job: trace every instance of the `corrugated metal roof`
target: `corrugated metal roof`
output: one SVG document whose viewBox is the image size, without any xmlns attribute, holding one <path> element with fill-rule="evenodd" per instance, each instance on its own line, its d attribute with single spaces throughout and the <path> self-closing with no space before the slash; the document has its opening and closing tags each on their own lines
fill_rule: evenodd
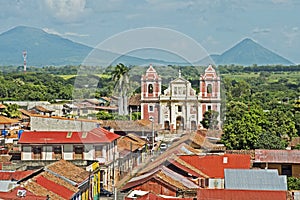
<svg viewBox="0 0 300 200">
<path fill-rule="evenodd" d="M 277 170 L 271 170 L 267 169 L 263 170 L 256 170 L 234 169 L 225 169 L 225 188 L 227 189 L 250 190 L 279 190 L 283 191 L 287 190 L 287 181 L 286 176 L 279 176 Z"/>
<path fill-rule="evenodd" d="M 206 200 L 211 199 L 211 200 L 215 199 L 222 200 L 250 200 L 285 200 L 287 195 L 285 191 L 272 191 L 252 190 L 239 190 L 209 189 L 199 189 L 197 193 L 197 200 Z"/>
<path fill-rule="evenodd" d="M 300 163 L 300 150 L 265 150 L 257 149 L 259 150 L 255 150 L 255 162 L 258 163 L 266 163 L 264 162 L 273 163 Z"/>
<path fill-rule="evenodd" d="M 64 144 L 69 143 L 73 144 L 77 143 L 81 144 L 92 143 L 98 144 L 99 143 L 110 143 L 115 140 L 119 138 L 120 136 L 105 129 L 100 127 L 101 128 L 95 128 L 88 132 L 79 132 L 57 131 L 25 131 L 23 132 L 19 141 L 19 144 Z"/>
<path fill-rule="evenodd" d="M 0 180 L 0 192 L 7 192 L 17 186 L 17 182 L 15 181 L 2 180 L 1 182 Z"/>
</svg>

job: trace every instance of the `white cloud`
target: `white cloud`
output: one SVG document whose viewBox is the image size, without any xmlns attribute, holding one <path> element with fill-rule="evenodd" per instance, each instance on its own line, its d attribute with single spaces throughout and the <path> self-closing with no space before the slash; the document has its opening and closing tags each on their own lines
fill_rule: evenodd
<svg viewBox="0 0 300 200">
<path fill-rule="evenodd" d="M 86 0 L 45 0 L 46 5 L 56 18 L 63 21 L 74 21 L 78 19 L 84 12 L 85 10 Z"/>
<path fill-rule="evenodd" d="M 252 30 L 252 33 L 257 34 L 267 33 L 271 32 L 271 29 L 267 28 L 256 28 Z"/>
<path fill-rule="evenodd" d="M 59 36 L 63 37 L 68 36 L 83 37 L 87 37 L 90 35 L 86 34 L 82 34 L 71 32 L 59 33 L 58 31 L 51 29 L 47 28 L 43 28 L 44 31 L 50 34 L 58 35 Z"/>
</svg>

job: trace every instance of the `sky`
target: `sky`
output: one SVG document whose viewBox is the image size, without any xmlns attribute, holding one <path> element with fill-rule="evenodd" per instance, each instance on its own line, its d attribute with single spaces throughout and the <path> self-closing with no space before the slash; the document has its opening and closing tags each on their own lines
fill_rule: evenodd
<svg viewBox="0 0 300 200">
<path fill-rule="evenodd" d="M 245 38 L 250 38 L 267 48 L 297 64 L 300 64 L 300 55 L 299 51 L 300 43 L 300 0 L 294 0 L 175 0 L 83 0 L 0 0 L 0 34 L 16 26 L 23 25 L 39 28 L 49 33 L 56 34 L 76 42 L 95 47 L 112 37 L 133 30 L 148 27 L 156 27 L 175 31 L 193 40 L 203 47 L 210 54 L 220 54 L 233 46 Z"/>
</svg>

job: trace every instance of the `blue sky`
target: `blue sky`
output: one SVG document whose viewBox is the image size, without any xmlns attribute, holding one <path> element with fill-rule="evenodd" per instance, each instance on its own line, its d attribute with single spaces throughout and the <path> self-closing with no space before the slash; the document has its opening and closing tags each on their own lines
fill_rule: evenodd
<svg viewBox="0 0 300 200">
<path fill-rule="evenodd" d="M 121 32 L 144 27 L 159 27 L 174 30 L 186 35 L 196 41 L 207 50 L 208 54 L 220 54 L 243 39 L 249 37 L 263 46 L 296 63 L 300 63 L 300 55 L 299 51 L 300 43 L 300 1 L 296 0 L 175 0 L 132 0 L 128 1 L 116 0 L 23 0 L 0 0 L 0 33 L 4 32 L 18 25 L 22 25 L 40 28 L 48 32 L 60 35 L 71 40 L 95 47 L 101 42 L 110 37 Z"/>
</svg>

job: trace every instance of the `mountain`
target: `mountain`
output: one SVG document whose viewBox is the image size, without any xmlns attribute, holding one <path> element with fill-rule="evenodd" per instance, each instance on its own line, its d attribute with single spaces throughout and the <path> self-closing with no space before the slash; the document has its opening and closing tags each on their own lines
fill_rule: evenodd
<svg viewBox="0 0 300 200">
<path fill-rule="evenodd" d="M 0 65 L 23 65 L 23 57 L 22 53 L 25 49 L 27 52 L 27 60 L 28 66 L 60 65 L 71 64 L 80 64 L 92 49 L 92 48 L 72 41 L 53 34 L 49 34 L 40 29 L 29 27 L 22 26 L 18 26 L 5 32 L 0 35 Z"/>
<path fill-rule="evenodd" d="M 291 65 L 295 63 L 293 63 L 287 59 L 267 49 L 259 44 L 248 38 L 246 38 L 237 44 L 220 55 L 215 55 L 211 56 L 211 59 L 218 65 L 223 64 L 221 65 L 228 64 L 235 64 L 247 66 L 255 64 L 260 65 L 273 65 L 278 64 L 287 65 Z M 198 62 L 199 63 L 206 63 L 208 58 L 205 58 Z"/>
<path fill-rule="evenodd" d="M 111 52 L 97 49 L 81 44 L 72 41 L 56 35 L 47 33 L 41 29 L 23 26 L 18 26 L 1 34 L 0 35 L 0 66 L 11 65 L 23 66 L 23 57 L 22 53 L 25 49 L 27 52 L 27 66 L 38 66 L 53 65 L 57 66 L 62 65 L 76 65 L 83 64 L 104 66 L 113 65 L 121 62 L 127 65 L 149 65 L 150 63 L 156 65 L 176 65 L 180 66 L 191 65 L 190 63 L 181 63 L 163 60 L 149 58 L 149 59 L 126 55 L 121 55 Z M 220 55 L 212 55 L 192 64 L 197 65 L 207 65 L 213 63 L 218 64 L 231 64 L 250 65 L 255 64 L 259 65 L 268 64 L 268 65 L 275 64 L 289 65 L 293 64 L 292 62 L 267 49 L 250 39 L 245 39 L 240 42 Z M 84 62 L 88 54 L 90 59 L 86 62 Z"/>
</svg>

